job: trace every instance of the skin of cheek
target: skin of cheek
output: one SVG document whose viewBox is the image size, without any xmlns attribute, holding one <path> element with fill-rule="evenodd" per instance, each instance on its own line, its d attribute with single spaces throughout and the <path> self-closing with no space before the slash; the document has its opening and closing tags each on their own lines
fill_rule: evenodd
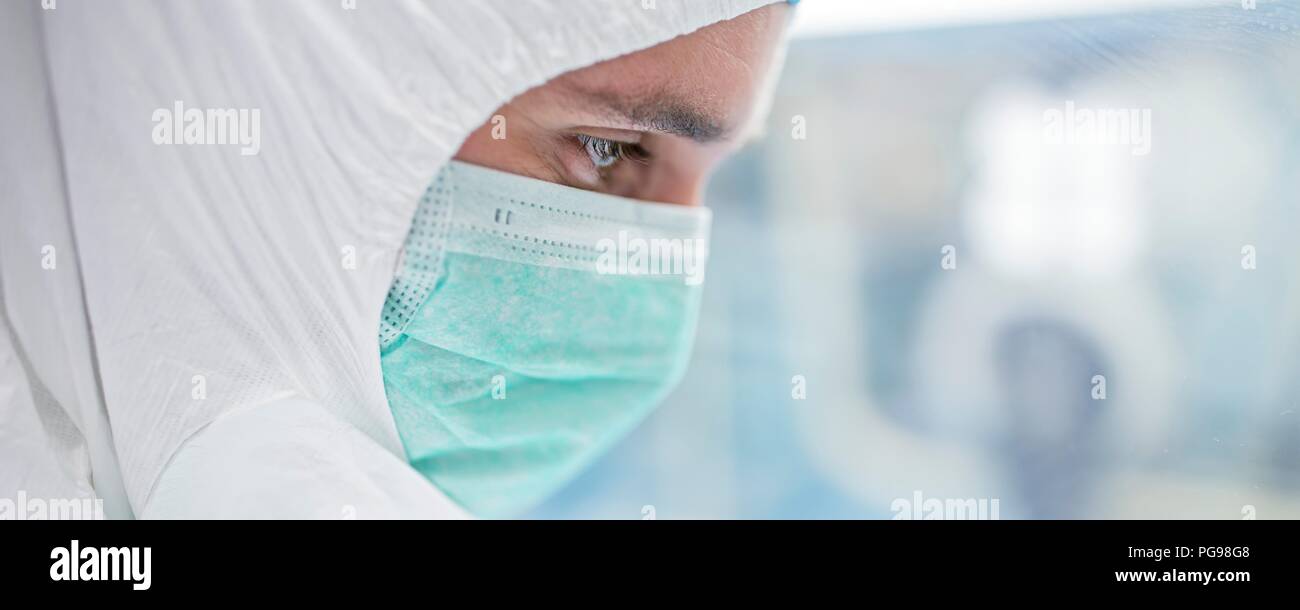
<svg viewBox="0 0 1300 610">
<path fill-rule="evenodd" d="M 505 139 L 497 139 L 493 137 L 494 124 L 491 120 L 471 133 L 455 156 L 457 160 L 550 182 L 564 182 L 564 177 L 555 157 L 557 146 L 564 143 L 551 134 L 550 130 L 541 125 L 526 112 L 521 112 L 517 103 L 511 103 L 497 110 L 493 115 L 505 118 Z"/>
</svg>

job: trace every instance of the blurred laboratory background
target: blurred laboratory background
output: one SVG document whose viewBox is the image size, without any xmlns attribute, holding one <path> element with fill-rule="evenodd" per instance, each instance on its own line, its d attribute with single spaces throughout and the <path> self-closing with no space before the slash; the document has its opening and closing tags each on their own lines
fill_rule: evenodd
<svg viewBox="0 0 1300 610">
<path fill-rule="evenodd" d="M 716 215 L 705 303 L 692 367 L 676 393 L 620 446 L 531 516 L 538 518 L 896 518 L 916 499 L 997 499 L 997 518 L 1300 518 L 1300 0 L 999 1 L 804 0 L 762 141 L 748 148 L 716 177 L 708 200 Z"/>
</svg>

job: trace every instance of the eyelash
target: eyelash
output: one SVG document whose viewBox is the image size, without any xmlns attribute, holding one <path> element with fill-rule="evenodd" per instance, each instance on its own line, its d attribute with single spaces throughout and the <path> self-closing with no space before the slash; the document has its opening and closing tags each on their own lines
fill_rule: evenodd
<svg viewBox="0 0 1300 610">
<path fill-rule="evenodd" d="M 624 160 L 643 163 L 649 160 L 650 154 L 639 144 L 631 143 L 600 138 L 583 134 L 578 134 L 577 139 L 592 162 L 598 170 L 605 170 Z"/>
</svg>

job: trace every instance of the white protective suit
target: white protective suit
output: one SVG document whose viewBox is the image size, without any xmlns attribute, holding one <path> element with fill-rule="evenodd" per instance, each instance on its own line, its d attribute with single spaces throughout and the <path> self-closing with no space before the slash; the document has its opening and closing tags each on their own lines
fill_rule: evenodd
<svg viewBox="0 0 1300 610">
<path fill-rule="evenodd" d="M 57 0 L 46 10 L 36 0 L 0 3 L 0 295 L 0 497 L 101 498 L 108 517 L 456 517 L 462 511 L 408 466 L 383 393 L 377 339 L 381 308 L 420 193 L 471 131 L 508 99 L 561 73 L 653 45 L 774 0 Z M 260 110 L 260 149 L 244 156 L 237 145 L 158 145 L 152 137 L 154 112 L 179 102 L 188 107 Z"/>
</svg>

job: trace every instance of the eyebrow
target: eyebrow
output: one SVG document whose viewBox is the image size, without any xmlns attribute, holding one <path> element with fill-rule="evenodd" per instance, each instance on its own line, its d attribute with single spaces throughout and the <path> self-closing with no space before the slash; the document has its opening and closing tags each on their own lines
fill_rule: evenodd
<svg viewBox="0 0 1300 610">
<path fill-rule="evenodd" d="M 730 135 L 730 129 L 704 109 L 671 94 L 658 93 L 632 98 L 626 95 L 595 91 L 581 91 L 583 95 L 593 101 L 604 111 L 642 129 L 684 137 L 700 143 L 710 143 L 727 139 Z"/>
</svg>

